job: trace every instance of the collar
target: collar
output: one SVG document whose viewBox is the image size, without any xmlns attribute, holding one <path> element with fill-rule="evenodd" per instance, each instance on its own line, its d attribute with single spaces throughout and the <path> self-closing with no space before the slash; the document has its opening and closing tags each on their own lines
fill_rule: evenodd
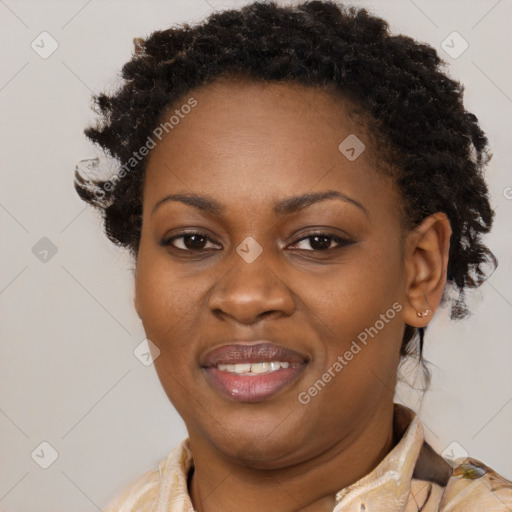
<svg viewBox="0 0 512 512">
<path fill-rule="evenodd" d="M 361 512 L 375 510 L 393 510 L 400 511 L 405 510 L 409 495 L 414 469 L 424 441 L 423 427 L 417 415 L 407 407 L 395 403 L 393 421 L 394 437 L 401 439 L 381 462 L 368 474 L 353 484 L 343 489 L 336 494 L 336 505 L 333 512 Z"/>
</svg>

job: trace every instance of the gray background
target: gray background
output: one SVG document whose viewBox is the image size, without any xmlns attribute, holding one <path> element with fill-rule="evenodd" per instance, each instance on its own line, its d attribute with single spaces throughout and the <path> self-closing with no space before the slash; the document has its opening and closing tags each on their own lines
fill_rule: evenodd
<svg viewBox="0 0 512 512">
<path fill-rule="evenodd" d="M 182 421 L 167 401 L 152 367 L 143 365 L 132 353 L 146 336 L 133 309 L 133 262 L 104 238 L 98 215 L 79 201 L 73 189 L 73 170 L 78 160 L 97 155 L 81 132 L 94 118 L 90 105 L 91 93 L 115 86 L 117 72 L 132 53 L 132 38 L 175 23 L 199 21 L 214 10 L 247 3 L 227 0 L 111 1 L 42 1 L 0 0 L 0 103 L 1 123 L 0 251 L 1 263 L 0 286 L 0 509 L 5 512 L 93 511 L 101 509 L 124 485 L 165 457 L 186 434 Z M 495 154 L 487 173 L 497 220 L 488 242 L 500 261 L 500 267 L 469 301 L 475 315 L 461 322 L 450 322 L 446 311 L 440 310 L 428 331 L 426 356 L 433 364 L 433 384 L 424 398 L 406 386 L 399 387 L 397 399 L 421 411 L 428 441 L 439 451 L 467 452 L 512 479 L 512 408 L 511 355 L 512 308 L 511 233 L 512 194 L 511 155 L 512 86 L 510 61 L 512 1 L 501 0 L 459 1 L 394 0 L 356 3 L 369 7 L 389 21 L 393 30 L 433 44 L 450 65 L 450 73 L 466 85 L 466 106 L 477 114 L 490 139 Z M 455 30 L 470 44 L 467 50 L 455 59 L 446 54 L 440 44 Z M 45 60 L 31 47 L 32 40 L 45 52 L 52 47 L 48 36 L 38 36 L 45 30 L 58 42 L 58 49 Z M 59 456 L 46 470 L 39 466 L 51 463 L 52 449 L 39 444 L 46 440 Z M 450 44 L 460 50 L 460 40 Z"/>
</svg>

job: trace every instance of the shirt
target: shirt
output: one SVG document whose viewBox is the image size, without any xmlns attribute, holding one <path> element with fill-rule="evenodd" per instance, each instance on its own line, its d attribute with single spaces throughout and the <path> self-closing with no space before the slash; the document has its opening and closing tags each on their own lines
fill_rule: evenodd
<svg viewBox="0 0 512 512">
<path fill-rule="evenodd" d="M 424 439 L 423 426 L 418 416 L 406 406 L 394 404 L 393 426 L 395 438 L 400 440 L 380 463 L 368 474 L 351 485 L 337 492 L 334 512 L 499 512 L 512 511 L 512 483 L 478 460 L 469 457 L 448 461 L 435 452 Z M 194 512 L 187 486 L 188 475 L 193 467 L 193 458 L 187 438 L 178 445 L 166 459 L 161 461 L 156 468 L 145 473 L 123 490 L 107 507 L 103 512 Z"/>
</svg>

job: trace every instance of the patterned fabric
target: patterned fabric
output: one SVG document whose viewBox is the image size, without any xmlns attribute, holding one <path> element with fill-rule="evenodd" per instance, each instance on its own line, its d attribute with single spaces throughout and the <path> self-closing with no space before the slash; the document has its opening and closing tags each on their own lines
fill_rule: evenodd
<svg viewBox="0 0 512 512">
<path fill-rule="evenodd" d="M 450 464 L 433 450 L 424 440 L 423 426 L 414 411 L 395 403 L 394 418 L 395 437 L 401 439 L 376 468 L 360 480 L 338 492 L 334 512 L 512 512 L 512 483 L 481 462 L 472 458 L 458 459 Z M 194 463 L 187 438 L 177 446 L 167 459 L 162 461 L 156 469 L 147 472 L 130 485 L 108 505 L 104 512 L 195 512 L 187 489 L 187 477 Z"/>
</svg>

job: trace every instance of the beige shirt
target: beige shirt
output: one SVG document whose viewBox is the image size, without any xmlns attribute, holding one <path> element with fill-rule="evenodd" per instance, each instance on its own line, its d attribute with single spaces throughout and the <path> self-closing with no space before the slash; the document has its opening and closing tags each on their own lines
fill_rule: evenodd
<svg viewBox="0 0 512 512">
<path fill-rule="evenodd" d="M 403 406 L 395 404 L 394 417 L 395 438 L 401 439 L 374 470 L 353 484 L 336 493 L 336 504 L 332 512 L 499 512 L 512 511 L 512 482 L 507 480 L 479 461 L 471 458 L 463 458 L 448 462 L 435 452 L 424 440 L 423 426 L 414 412 Z M 195 512 L 187 488 L 187 477 L 193 465 L 193 458 L 187 438 L 179 444 L 166 460 L 161 461 L 157 468 L 144 474 L 131 484 L 106 507 L 105 512 Z"/>
</svg>

